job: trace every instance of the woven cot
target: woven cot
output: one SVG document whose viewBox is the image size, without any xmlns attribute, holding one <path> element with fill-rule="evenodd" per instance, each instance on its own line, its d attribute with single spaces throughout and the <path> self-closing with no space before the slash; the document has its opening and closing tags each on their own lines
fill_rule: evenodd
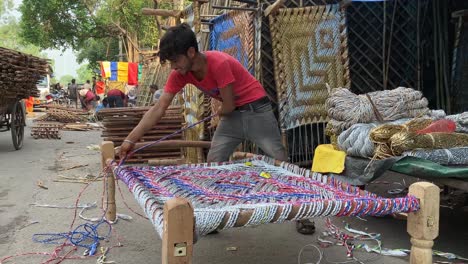
<svg viewBox="0 0 468 264">
<path fill-rule="evenodd" d="M 321 216 L 347 216 L 384 215 L 400 212 L 411 212 L 419 209 L 419 201 L 413 196 L 391 199 L 383 198 L 317 173 L 312 173 L 290 164 L 279 166 L 274 166 L 274 160 L 263 156 L 254 156 L 253 158 L 227 163 L 216 163 L 158 167 L 148 167 L 128 166 L 120 168 L 114 167 L 116 176 L 125 183 L 155 227 L 161 238 L 163 233 L 163 206 L 166 201 L 175 197 L 183 197 L 193 204 L 195 219 L 195 229 L 197 234 L 204 235 L 217 229 L 233 228 L 238 221 L 238 217 L 243 210 L 250 210 L 252 214 L 244 226 L 253 226 L 272 222 L 279 223 L 288 220 L 297 220 Z"/>
<path fill-rule="evenodd" d="M 338 5 L 326 5 L 300 8 L 280 9 L 278 13 L 269 17 L 275 69 L 275 78 L 278 94 L 281 127 L 288 129 L 307 124 L 327 121 L 327 110 L 325 106 L 325 102 L 328 96 L 327 83 L 332 87 L 349 87 L 349 77 L 348 68 L 345 18 Z"/>
<path fill-rule="evenodd" d="M 125 183 L 144 211 L 162 239 L 161 261 L 163 264 L 192 263 L 193 247 L 197 236 L 204 235 L 214 230 L 234 227 L 253 226 L 268 223 L 278 223 L 290 220 L 297 220 L 321 216 L 348 216 L 385 215 L 400 212 L 408 212 L 408 232 L 411 236 L 411 264 L 432 264 L 432 249 L 433 241 L 438 235 L 440 189 L 433 184 L 425 182 L 414 183 L 409 188 L 409 196 L 393 199 L 380 197 L 320 174 L 311 172 L 291 164 L 252 154 L 240 155 L 249 159 L 232 162 L 155 167 L 141 166 L 117 166 L 114 161 L 115 151 L 113 142 L 105 141 L 101 146 L 102 168 L 108 168 L 105 184 L 106 192 L 106 220 L 116 221 L 115 178 L 119 179 Z"/>
</svg>

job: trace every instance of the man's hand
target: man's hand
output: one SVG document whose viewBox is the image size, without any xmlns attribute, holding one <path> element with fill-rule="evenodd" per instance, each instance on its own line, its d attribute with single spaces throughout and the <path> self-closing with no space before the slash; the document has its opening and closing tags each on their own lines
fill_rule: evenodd
<svg viewBox="0 0 468 264">
<path fill-rule="evenodd" d="M 124 159 L 134 148 L 135 144 L 128 141 L 124 141 L 120 147 L 119 156 L 120 160 Z"/>
</svg>

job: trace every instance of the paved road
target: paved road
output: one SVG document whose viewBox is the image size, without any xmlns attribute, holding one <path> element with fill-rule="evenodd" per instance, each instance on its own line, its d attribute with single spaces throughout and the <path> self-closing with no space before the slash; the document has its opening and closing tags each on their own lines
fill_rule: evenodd
<svg viewBox="0 0 468 264">
<path fill-rule="evenodd" d="M 14 151 L 9 132 L 0 133 L 0 259 L 9 255 L 31 252 L 52 252 L 55 246 L 40 244 L 32 242 L 32 234 L 45 233 L 67 232 L 73 217 L 74 210 L 34 207 L 33 203 L 69 206 L 74 204 L 80 191 L 85 185 L 77 183 L 54 182 L 59 176 L 78 177 L 89 175 L 97 175 L 99 171 L 99 152 L 85 148 L 100 141 L 100 132 L 63 132 L 62 140 L 34 140 L 29 135 L 28 127 L 23 150 Z M 316 245 L 317 235 L 324 230 L 323 219 L 318 219 L 317 224 L 318 234 L 306 236 L 295 233 L 294 223 L 264 225 L 256 228 L 246 228 L 225 231 L 202 238 L 196 245 L 194 263 L 241 263 L 245 264 L 298 263 L 298 254 L 303 247 L 309 244 Z M 103 242 L 104 246 L 117 245 L 118 237 L 124 246 L 110 250 L 108 259 L 121 263 L 160 263 L 160 253 L 161 243 L 151 224 L 128 210 L 122 203 L 122 198 L 117 197 L 118 212 L 133 216 L 133 221 L 119 221 L 115 226 L 110 242 Z M 381 233 L 384 246 L 391 248 L 410 248 L 409 238 L 406 232 L 406 222 L 389 218 L 376 218 L 370 217 L 363 220 L 356 218 L 333 218 L 333 222 L 342 227 L 345 221 L 357 229 Z M 441 218 L 441 236 L 437 239 L 435 248 L 468 256 L 468 215 L 460 211 L 444 209 Z M 384 257 L 372 254 L 356 253 L 356 257 L 366 263 L 408 263 L 406 258 Z M 324 257 L 321 263 L 336 261 L 347 261 L 344 248 L 339 245 L 323 249 Z M 80 203 L 100 202 L 102 191 L 102 183 L 98 182 L 91 185 L 82 196 Z M 316 263 L 320 254 L 312 247 L 306 247 L 303 251 L 300 263 Z M 18 257 L 7 263 L 41 263 L 48 258 L 38 255 Z M 139 207 L 124 188 L 124 198 L 132 209 L 140 211 Z M 84 212 L 86 217 L 96 217 L 101 214 L 97 208 Z M 70 260 L 64 263 L 96 263 L 96 259 Z M 44 189 L 37 186 L 39 179 L 49 189 Z M 87 165 L 79 168 L 64 170 L 76 165 Z M 227 247 L 236 247 L 236 251 L 228 251 Z M 77 224 L 85 222 L 78 219 Z"/>
</svg>

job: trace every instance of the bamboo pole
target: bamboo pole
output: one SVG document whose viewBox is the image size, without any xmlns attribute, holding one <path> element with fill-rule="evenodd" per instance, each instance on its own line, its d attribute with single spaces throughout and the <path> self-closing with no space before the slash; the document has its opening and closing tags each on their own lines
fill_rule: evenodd
<svg viewBox="0 0 468 264">
<path fill-rule="evenodd" d="M 179 10 L 174 10 L 156 9 L 146 8 L 142 8 L 141 11 L 143 15 L 153 16 L 172 17 L 176 18 L 180 18 L 183 16 L 183 12 Z"/>
<path fill-rule="evenodd" d="M 286 1 L 287 0 L 276 0 L 273 4 L 267 7 L 264 12 L 264 16 L 267 17 L 267 16 L 276 14 L 278 11 Z"/>
</svg>

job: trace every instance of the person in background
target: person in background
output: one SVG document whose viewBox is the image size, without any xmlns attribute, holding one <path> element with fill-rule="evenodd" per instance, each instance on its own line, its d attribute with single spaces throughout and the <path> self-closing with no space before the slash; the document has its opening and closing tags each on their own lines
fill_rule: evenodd
<svg viewBox="0 0 468 264">
<path fill-rule="evenodd" d="M 92 77 L 92 81 L 91 88 L 93 92 L 93 93 L 97 94 L 96 89 L 96 77 Z"/>
<path fill-rule="evenodd" d="M 123 107 L 125 103 L 126 99 L 126 95 L 121 90 L 117 89 L 112 89 L 107 92 L 107 96 L 108 102 L 110 108 L 119 107 Z"/>
<path fill-rule="evenodd" d="M 79 93 L 80 95 L 83 109 L 88 110 L 88 111 L 95 108 L 96 106 L 96 101 L 100 99 L 89 89 L 84 88 L 82 89 L 81 89 Z"/>
<path fill-rule="evenodd" d="M 90 80 L 86 80 L 86 82 L 83 86 L 83 89 L 92 90 L 91 83 L 90 85 Z"/>
<path fill-rule="evenodd" d="M 101 109 L 108 108 L 109 104 L 108 106 L 108 101 L 107 97 L 105 98 L 104 98 L 100 101 L 102 102 L 98 104 L 95 110 L 95 113 L 98 113 Z"/>
<path fill-rule="evenodd" d="M 104 81 L 103 81 L 101 76 L 99 76 L 99 78 L 95 85 L 96 95 L 100 97 L 100 98 L 104 98 L 105 90 L 105 85 Z"/>
<path fill-rule="evenodd" d="M 80 98 L 78 94 L 78 87 L 75 79 L 72 79 L 68 91 L 69 95 L 68 96 L 70 100 L 71 104 L 75 103 L 75 108 L 79 108 L 77 107 L 78 103 L 78 98 Z"/>
<path fill-rule="evenodd" d="M 163 90 L 160 90 L 156 84 L 151 84 L 150 87 L 150 91 L 152 95 L 152 101 L 150 105 L 155 105 L 159 100 L 163 92 Z"/>
<path fill-rule="evenodd" d="M 136 87 L 132 87 L 128 90 L 127 99 L 127 103 L 129 107 L 132 106 L 132 107 L 136 106 L 137 100 L 137 92 Z"/>
</svg>

